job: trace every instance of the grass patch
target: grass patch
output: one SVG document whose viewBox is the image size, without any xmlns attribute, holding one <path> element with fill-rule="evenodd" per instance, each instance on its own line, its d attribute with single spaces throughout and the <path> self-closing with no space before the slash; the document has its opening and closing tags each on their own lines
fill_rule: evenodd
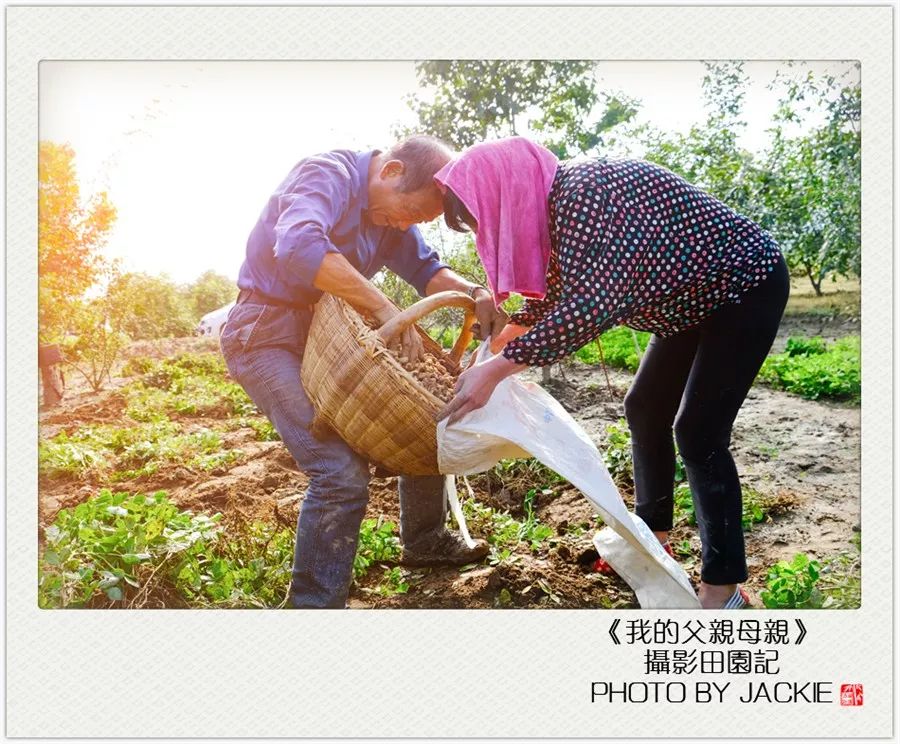
<svg viewBox="0 0 900 744">
<path fill-rule="evenodd" d="M 602 347 L 602 356 L 608 367 L 625 369 L 635 372 L 639 366 L 640 356 L 646 348 L 650 338 L 650 333 L 632 330 L 622 325 L 606 332 L 599 337 L 599 342 Z M 576 351 L 574 355 L 578 360 L 585 364 L 594 365 L 600 364 L 601 358 L 600 350 L 597 345 L 597 341 L 593 341 Z M 640 349 L 639 355 L 637 345 Z"/>
<path fill-rule="evenodd" d="M 860 402 L 861 384 L 860 336 L 848 336 L 829 344 L 816 337 L 809 339 L 789 338 L 784 353 L 769 356 L 764 362 L 757 379 L 766 384 L 812 400 L 827 399 L 847 401 L 856 403 Z"/>
<path fill-rule="evenodd" d="M 353 575 L 355 579 L 363 578 L 373 564 L 384 561 L 397 561 L 401 556 L 401 548 L 396 526 L 393 522 L 380 519 L 365 519 L 361 526 L 357 551 L 353 564 Z"/>
<path fill-rule="evenodd" d="M 136 363 L 136 368 L 143 371 L 139 379 L 123 387 L 122 392 L 127 400 L 125 414 L 136 421 L 154 421 L 163 417 L 184 415 L 203 416 L 239 416 L 257 413 L 256 408 L 241 386 L 236 383 L 226 379 L 227 371 L 222 357 L 215 353 L 183 354 L 161 361 L 141 359 Z"/>
<path fill-rule="evenodd" d="M 148 606 L 156 596 L 165 606 L 214 607 L 276 607 L 285 605 L 293 560 L 294 531 L 269 523 L 238 521 L 224 525 L 221 513 L 210 516 L 179 509 L 162 490 L 149 495 L 102 490 L 78 506 L 61 510 L 44 534 L 45 544 L 39 559 L 38 597 L 41 608 Z M 387 520 L 364 520 L 353 570 L 355 579 L 364 576 L 374 563 L 397 560 L 401 553 L 395 525 Z M 410 586 L 405 572 L 396 567 L 386 570 L 376 591 L 384 597 L 405 592 Z"/>
<path fill-rule="evenodd" d="M 861 606 L 861 534 L 857 532 L 852 536 L 853 548 L 849 550 L 828 558 L 823 563 L 819 582 L 820 589 L 825 598 L 821 607 L 832 609 L 855 609 Z"/>
<path fill-rule="evenodd" d="M 861 285 L 859 279 L 836 278 L 828 279 L 822 284 L 823 295 L 817 297 L 807 277 L 796 277 L 791 280 L 791 291 L 785 311 L 785 315 L 812 315 L 833 317 L 837 316 L 860 317 Z"/>
<path fill-rule="evenodd" d="M 39 441 L 39 474 L 48 478 L 79 477 L 91 474 L 99 476 L 108 475 L 114 482 L 154 474 L 163 464 L 183 462 L 189 467 L 211 469 L 236 460 L 242 453 L 238 450 L 222 451 L 223 441 L 220 433 L 206 428 L 186 435 L 181 433 L 178 424 L 167 419 L 161 419 L 131 427 L 119 428 L 107 425 L 84 427 L 70 436 L 63 432 L 51 439 Z"/>
<path fill-rule="evenodd" d="M 514 560 L 513 552 L 520 547 L 524 547 L 533 552 L 538 552 L 555 533 L 551 527 L 540 522 L 536 517 L 534 510 L 534 501 L 539 493 L 533 489 L 524 497 L 524 520 L 517 520 L 507 511 L 496 510 L 473 499 L 467 499 L 462 502 L 463 511 L 467 521 L 473 530 L 485 535 L 491 549 L 489 560 L 491 565 Z"/>
</svg>

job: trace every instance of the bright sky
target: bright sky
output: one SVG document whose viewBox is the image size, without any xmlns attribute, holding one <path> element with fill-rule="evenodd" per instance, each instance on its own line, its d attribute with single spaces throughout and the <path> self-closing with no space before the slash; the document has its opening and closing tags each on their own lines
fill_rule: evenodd
<svg viewBox="0 0 900 744">
<path fill-rule="evenodd" d="M 179 282 L 189 282 L 209 268 L 235 279 L 243 257 L 246 238 L 272 190 L 302 156 L 329 149 L 387 147 L 395 123 L 416 123 L 403 98 L 417 89 L 413 62 L 43 62 L 40 69 L 40 138 L 70 144 L 76 152 L 76 167 L 83 195 L 106 189 L 119 214 L 106 250 L 109 255 L 122 258 L 125 270 L 166 273 Z M 666 129 L 684 131 L 704 118 L 700 95 L 704 66 L 698 62 L 601 62 L 598 72 L 603 90 L 620 90 L 644 102 L 640 117 Z M 777 62 L 755 62 L 744 65 L 751 78 L 745 109 L 749 127 L 741 144 L 754 151 L 764 146 L 776 99 L 765 87 L 774 75 Z"/>
</svg>

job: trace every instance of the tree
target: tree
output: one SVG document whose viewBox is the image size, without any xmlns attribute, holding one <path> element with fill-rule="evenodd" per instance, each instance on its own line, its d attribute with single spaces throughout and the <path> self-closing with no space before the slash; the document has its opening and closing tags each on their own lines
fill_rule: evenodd
<svg viewBox="0 0 900 744">
<path fill-rule="evenodd" d="M 667 133 L 649 126 L 641 132 L 646 147 L 645 158 L 665 167 L 706 191 L 738 211 L 750 217 L 756 216 L 760 211 L 756 190 L 759 178 L 752 154 L 739 147 L 738 138 L 747 125 L 742 116 L 747 77 L 743 70 L 743 63 L 738 61 L 705 62 L 706 72 L 702 84 L 702 91 L 707 117 L 704 122 L 692 126 L 687 134 Z"/>
<path fill-rule="evenodd" d="M 235 299 L 238 291 L 235 281 L 212 270 L 208 270 L 199 276 L 195 281 L 184 288 L 184 294 L 190 306 L 194 318 L 197 322 L 202 316 L 227 304 Z"/>
<path fill-rule="evenodd" d="M 67 338 L 64 345 L 67 363 L 82 375 L 95 392 L 101 390 L 105 380 L 109 379 L 111 369 L 129 342 L 129 337 L 122 329 L 123 317 L 117 315 L 114 304 L 108 293 L 101 297 L 75 303 L 71 306 L 72 314 L 69 321 L 73 334 Z"/>
<path fill-rule="evenodd" d="M 773 145 L 768 157 L 768 179 L 761 193 L 766 213 L 762 221 L 780 243 L 790 266 L 803 272 L 809 279 L 817 295 L 821 295 L 822 280 L 829 275 L 861 275 L 861 146 L 860 135 L 861 94 L 859 82 L 847 82 L 834 75 L 815 76 L 810 72 L 799 77 L 776 79 L 772 85 L 783 84 L 784 90 L 773 132 Z M 825 123 L 799 136 L 790 137 L 789 128 L 812 109 L 824 107 Z"/>
<path fill-rule="evenodd" d="M 115 276 L 109 284 L 108 295 L 109 312 L 115 316 L 117 327 L 135 340 L 139 340 L 186 336 L 193 332 L 196 322 L 191 304 L 180 288 L 165 274 L 154 276 L 143 273 L 126 273 Z"/>
<path fill-rule="evenodd" d="M 409 97 L 408 103 L 418 117 L 421 129 L 462 149 L 487 139 L 527 133 L 529 128 L 536 132 L 541 142 L 563 159 L 592 151 L 602 145 L 604 133 L 636 112 L 632 100 L 599 93 L 594 73 L 596 63 L 588 61 L 562 61 L 459 60 L 421 62 L 416 65 L 418 81 L 427 92 Z M 597 116 L 593 116 L 602 99 L 603 111 Z"/>
<path fill-rule="evenodd" d="M 42 342 L 56 342 L 64 337 L 73 306 L 100 277 L 108 265 L 100 251 L 115 220 L 116 211 L 109 201 L 105 192 L 100 192 L 83 201 L 81 196 L 75 168 L 75 154 L 70 146 L 41 140 L 39 147 L 38 240 L 39 306 L 39 337 Z"/>
</svg>

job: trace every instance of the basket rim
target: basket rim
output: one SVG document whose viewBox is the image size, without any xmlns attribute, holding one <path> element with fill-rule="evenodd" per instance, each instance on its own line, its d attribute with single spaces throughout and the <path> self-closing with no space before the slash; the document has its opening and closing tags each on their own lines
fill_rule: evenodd
<svg viewBox="0 0 900 744">
<path fill-rule="evenodd" d="M 345 301 L 338 297 L 330 295 L 335 300 L 340 311 L 345 318 L 356 325 L 356 342 L 374 357 L 379 356 L 386 360 L 392 369 L 406 385 L 411 383 L 417 393 L 423 394 L 428 402 L 440 409 L 447 404 L 426 388 L 412 373 L 405 369 L 396 357 L 384 345 L 376 330 L 369 328 L 362 319 L 362 314 Z M 437 345 L 418 324 L 414 324 L 416 330 L 427 337 L 436 347 Z M 441 348 L 441 352 L 446 359 L 446 354 Z M 371 341 L 373 345 L 369 345 L 366 341 Z M 352 312 L 352 317 L 348 312 Z"/>
</svg>

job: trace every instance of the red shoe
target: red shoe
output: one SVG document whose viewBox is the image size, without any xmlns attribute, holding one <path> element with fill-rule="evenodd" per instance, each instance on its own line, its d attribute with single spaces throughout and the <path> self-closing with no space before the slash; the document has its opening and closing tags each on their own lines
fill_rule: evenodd
<svg viewBox="0 0 900 744">
<path fill-rule="evenodd" d="M 617 575 L 616 572 L 609 563 L 602 558 L 598 557 L 592 564 L 592 571 L 607 575 Z M 675 558 L 673 550 L 669 542 L 662 543 L 662 547 L 669 556 Z"/>
</svg>

